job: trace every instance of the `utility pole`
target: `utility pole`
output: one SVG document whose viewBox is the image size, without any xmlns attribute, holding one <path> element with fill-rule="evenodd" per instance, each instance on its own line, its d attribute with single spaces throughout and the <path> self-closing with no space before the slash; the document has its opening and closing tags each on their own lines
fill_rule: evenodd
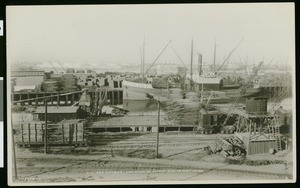
<svg viewBox="0 0 300 188">
<path fill-rule="evenodd" d="M 157 132 L 156 147 L 156 158 L 158 158 L 158 154 L 160 153 L 158 153 L 159 141 L 159 134 L 160 120 L 160 101 L 158 101 L 158 117 Z"/>
<path fill-rule="evenodd" d="M 191 81 L 192 79 L 192 74 L 193 60 L 193 40 L 192 38 L 191 45 L 191 65 L 190 69 Z"/>
<path fill-rule="evenodd" d="M 47 99 L 44 99 L 45 107 L 45 128 L 44 143 L 44 153 L 47 154 L 48 148 L 48 132 L 47 117 Z"/>
<path fill-rule="evenodd" d="M 18 179 L 17 171 L 16 158 L 15 144 L 14 137 L 14 132 L 13 128 L 12 115 L 11 116 L 11 127 L 12 141 L 13 155 L 14 169 L 14 173 L 15 179 Z"/>
</svg>

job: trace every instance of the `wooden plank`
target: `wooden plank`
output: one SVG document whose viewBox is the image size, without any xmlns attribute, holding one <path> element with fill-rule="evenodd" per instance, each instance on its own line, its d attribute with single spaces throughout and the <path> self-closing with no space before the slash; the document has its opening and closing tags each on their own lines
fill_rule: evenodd
<svg viewBox="0 0 300 188">
<path fill-rule="evenodd" d="M 24 133 L 23 127 L 23 123 L 21 123 L 21 136 L 22 134 L 21 138 L 22 144 L 24 142 L 24 138 L 23 133 L 24 135 L 23 131 Z"/>
</svg>

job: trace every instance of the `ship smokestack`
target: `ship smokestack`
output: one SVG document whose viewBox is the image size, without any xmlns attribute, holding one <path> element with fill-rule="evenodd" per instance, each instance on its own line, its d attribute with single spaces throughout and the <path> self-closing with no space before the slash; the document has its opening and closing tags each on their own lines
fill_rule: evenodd
<svg viewBox="0 0 300 188">
<path fill-rule="evenodd" d="M 202 75 L 203 71 L 202 64 L 202 54 L 199 53 L 198 58 L 198 69 L 199 75 Z"/>
</svg>

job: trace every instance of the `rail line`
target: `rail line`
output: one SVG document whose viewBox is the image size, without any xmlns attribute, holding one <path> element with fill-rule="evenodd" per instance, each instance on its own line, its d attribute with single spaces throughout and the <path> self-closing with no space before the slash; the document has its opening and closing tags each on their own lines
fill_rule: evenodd
<svg viewBox="0 0 300 188">
<path fill-rule="evenodd" d="M 165 164 L 163 164 L 160 162 L 151 161 L 153 162 L 130 161 L 115 159 L 110 157 L 106 157 L 99 160 L 93 159 L 79 160 L 81 161 L 76 160 L 70 165 L 54 168 L 22 177 L 23 178 L 27 178 L 43 174 L 59 172 L 64 171 L 69 172 L 83 172 L 87 171 L 91 174 L 101 174 L 118 173 L 122 174 L 143 173 L 147 174 L 156 173 L 195 173 L 195 174 L 183 180 L 188 180 L 196 177 L 206 173 L 222 174 L 227 173 L 234 175 L 246 175 L 263 178 L 264 179 L 291 179 L 293 175 L 287 174 L 278 173 L 255 171 L 246 170 L 226 169 L 225 167 L 230 165 L 224 165 L 217 167 L 210 168 L 200 167 L 196 165 L 192 166 L 192 165 Z M 52 162 L 58 159 L 48 158 L 50 159 L 43 159 L 42 162 Z M 75 159 L 70 159 L 69 162 L 73 160 Z"/>
<path fill-rule="evenodd" d="M 131 143 L 129 144 L 111 144 L 107 145 L 99 146 L 96 148 L 103 149 L 140 149 L 155 148 L 156 146 L 156 144 L 155 143 L 151 144 L 137 144 Z M 200 142 L 182 143 L 161 143 L 160 142 L 159 147 L 178 147 L 189 146 L 206 147 L 209 145 L 209 142 L 205 141 L 206 142 Z"/>
</svg>

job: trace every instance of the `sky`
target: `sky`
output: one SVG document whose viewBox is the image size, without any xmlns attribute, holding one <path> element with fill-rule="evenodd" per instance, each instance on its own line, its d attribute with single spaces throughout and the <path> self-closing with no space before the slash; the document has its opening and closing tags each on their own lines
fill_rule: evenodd
<svg viewBox="0 0 300 188">
<path fill-rule="evenodd" d="M 145 63 L 151 64 L 166 45 L 171 40 L 173 41 L 156 63 L 168 63 L 173 62 L 181 64 L 179 59 L 172 50 L 171 45 L 176 51 L 185 64 L 189 64 L 191 60 L 191 42 L 193 38 L 193 60 L 197 62 L 197 54 L 201 53 L 206 64 L 212 64 L 214 56 L 214 45 L 216 40 L 216 63 L 220 65 L 238 43 L 243 40 L 229 60 L 236 62 L 245 62 L 248 57 L 248 64 L 257 64 L 262 60 L 268 63 L 273 59 L 273 63 L 287 63 L 294 64 L 295 49 L 294 16 L 294 7 L 292 3 L 262 4 L 247 4 L 203 4 L 151 5 L 101 5 L 69 6 L 13 6 L 7 7 L 7 55 L 8 63 L 25 62 L 39 62 L 58 61 L 67 66 L 86 63 L 93 65 L 126 64 L 141 64 L 141 49 L 145 38 Z"/>
</svg>

